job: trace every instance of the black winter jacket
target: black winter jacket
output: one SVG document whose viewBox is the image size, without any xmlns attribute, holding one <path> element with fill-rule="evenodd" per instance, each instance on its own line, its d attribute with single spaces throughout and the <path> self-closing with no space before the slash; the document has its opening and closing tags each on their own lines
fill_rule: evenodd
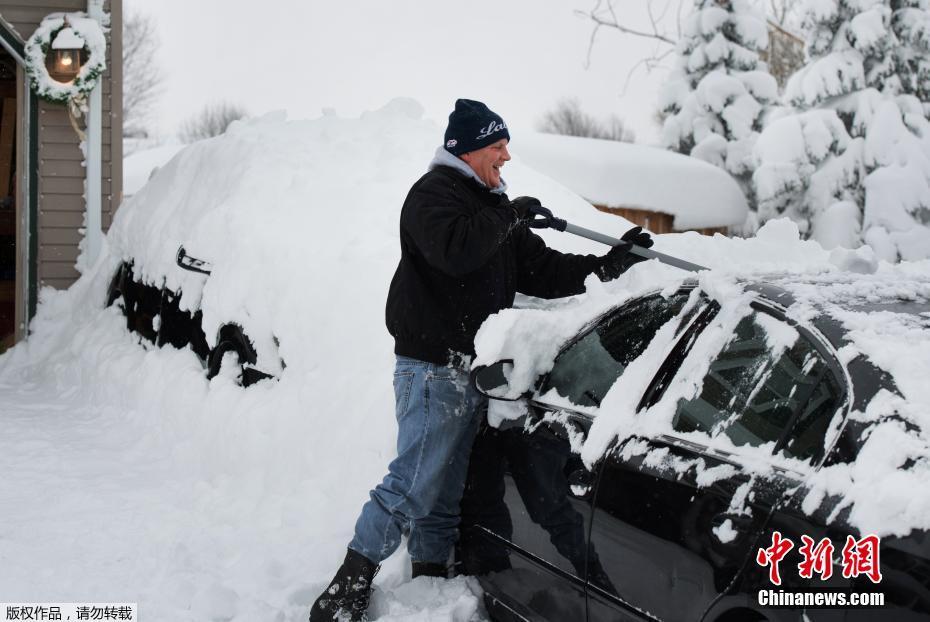
<svg viewBox="0 0 930 622">
<path fill-rule="evenodd" d="M 403 206 L 400 221 L 401 258 L 390 286 L 386 308 L 386 324 L 395 341 L 395 354 L 446 365 L 454 355 L 474 355 L 474 335 L 487 316 L 512 305 L 516 292 L 543 298 L 553 298 L 582 293 L 584 280 L 601 262 L 595 255 L 564 254 L 547 247 L 542 239 L 523 225 L 518 225 L 515 211 L 509 207 L 506 195 L 493 193 L 476 181 L 448 166 L 438 166 L 419 179 L 410 190 Z"/>
</svg>

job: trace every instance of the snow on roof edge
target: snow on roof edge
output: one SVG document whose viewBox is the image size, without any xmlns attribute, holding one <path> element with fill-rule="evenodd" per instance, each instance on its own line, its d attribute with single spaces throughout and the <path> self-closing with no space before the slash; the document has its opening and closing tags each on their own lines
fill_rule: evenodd
<svg viewBox="0 0 930 622">
<path fill-rule="evenodd" d="M 701 160 L 659 148 L 599 139 L 529 132 L 513 137 L 510 150 L 523 162 L 563 184 L 592 203 L 613 207 L 627 207 L 668 213 L 674 217 L 674 227 L 679 230 L 738 225 L 744 222 L 749 211 L 746 199 L 736 181 L 725 171 Z"/>
</svg>

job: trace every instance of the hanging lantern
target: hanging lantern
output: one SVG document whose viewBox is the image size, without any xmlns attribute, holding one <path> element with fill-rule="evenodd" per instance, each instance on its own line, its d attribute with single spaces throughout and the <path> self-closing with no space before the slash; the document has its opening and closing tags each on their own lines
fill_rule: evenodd
<svg viewBox="0 0 930 622">
<path fill-rule="evenodd" d="M 98 84 L 106 68 L 107 43 L 104 29 L 99 22 L 82 13 L 76 12 L 66 14 L 54 13 L 45 17 L 24 45 L 25 69 L 30 85 L 39 98 L 52 103 L 67 104 L 83 101 Z"/>
<path fill-rule="evenodd" d="M 65 27 L 60 30 L 53 40 L 51 47 L 52 56 L 50 72 L 53 78 L 60 82 L 69 83 L 75 79 L 80 71 L 82 51 L 85 44 L 83 39 L 66 23 Z"/>
</svg>

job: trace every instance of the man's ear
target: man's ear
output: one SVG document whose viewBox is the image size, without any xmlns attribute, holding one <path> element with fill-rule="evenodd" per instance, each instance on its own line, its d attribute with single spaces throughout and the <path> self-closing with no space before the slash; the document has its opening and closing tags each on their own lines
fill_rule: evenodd
<svg viewBox="0 0 930 622">
<path fill-rule="evenodd" d="M 459 155 L 458 157 L 467 163 L 470 164 L 470 163 L 472 152 L 467 152 Z"/>
</svg>

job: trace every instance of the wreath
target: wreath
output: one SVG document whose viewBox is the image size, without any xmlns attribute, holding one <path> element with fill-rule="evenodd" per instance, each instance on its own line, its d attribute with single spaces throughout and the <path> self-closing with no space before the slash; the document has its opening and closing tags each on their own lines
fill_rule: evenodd
<svg viewBox="0 0 930 622">
<path fill-rule="evenodd" d="M 25 68 L 33 88 L 39 97 L 49 102 L 69 104 L 73 108 L 84 109 L 87 95 L 94 87 L 106 68 L 106 41 L 103 27 L 95 20 L 80 12 L 66 14 L 57 13 L 46 16 L 25 45 Z M 76 36 L 83 40 L 85 51 L 88 57 L 74 80 L 69 83 L 62 83 L 51 77 L 46 66 L 46 58 L 54 40 L 65 28 L 70 28 Z"/>
</svg>

